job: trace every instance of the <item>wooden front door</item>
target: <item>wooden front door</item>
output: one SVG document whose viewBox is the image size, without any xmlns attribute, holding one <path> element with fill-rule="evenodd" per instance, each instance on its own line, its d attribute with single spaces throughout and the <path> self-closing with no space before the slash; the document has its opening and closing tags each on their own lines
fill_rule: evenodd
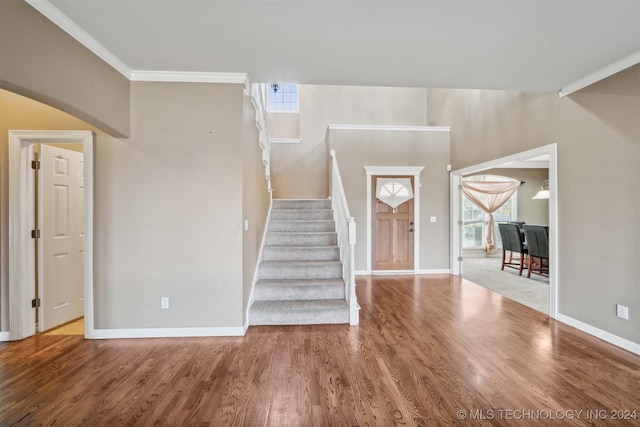
<svg viewBox="0 0 640 427">
<path fill-rule="evenodd" d="M 372 212 L 372 262 L 373 270 L 414 270 L 414 197 L 394 208 L 376 198 L 376 188 L 377 178 L 394 178 L 385 176 L 372 176 L 373 201 Z M 413 188 L 413 177 L 411 177 L 411 185 Z"/>
</svg>

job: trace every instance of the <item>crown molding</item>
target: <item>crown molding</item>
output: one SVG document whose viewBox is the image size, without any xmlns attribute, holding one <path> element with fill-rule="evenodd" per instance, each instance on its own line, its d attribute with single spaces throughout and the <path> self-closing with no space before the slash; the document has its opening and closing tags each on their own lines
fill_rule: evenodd
<svg viewBox="0 0 640 427">
<path fill-rule="evenodd" d="M 440 132 L 449 132 L 451 127 L 437 126 L 413 126 L 391 125 L 363 125 L 341 124 L 328 124 L 328 130 L 366 130 L 389 131 L 402 131 L 433 132 L 433 131 Z"/>
<path fill-rule="evenodd" d="M 389 175 L 408 176 L 412 175 L 415 176 L 419 176 L 422 171 L 426 167 L 422 166 L 364 166 L 365 171 L 367 176 L 376 175 Z"/>
<path fill-rule="evenodd" d="M 129 79 L 131 78 L 131 69 L 118 58 L 59 10 L 46 0 L 24 0 L 28 4 L 84 46 L 116 70 Z"/>
<path fill-rule="evenodd" d="M 142 82 L 181 82 L 204 83 L 217 83 L 248 84 L 248 75 L 245 73 L 226 73 L 204 72 L 191 72 L 169 71 L 153 71 L 135 70 L 131 72 L 130 80 Z"/>
<path fill-rule="evenodd" d="M 640 52 L 636 52 L 614 63 L 563 87 L 559 92 L 559 97 L 561 98 L 606 78 L 637 64 L 640 63 Z"/>
<path fill-rule="evenodd" d="M 301 143 L 301 139 L 297 138 L 269 138 L 271 144 L 297 144 Z"/>
</svg>

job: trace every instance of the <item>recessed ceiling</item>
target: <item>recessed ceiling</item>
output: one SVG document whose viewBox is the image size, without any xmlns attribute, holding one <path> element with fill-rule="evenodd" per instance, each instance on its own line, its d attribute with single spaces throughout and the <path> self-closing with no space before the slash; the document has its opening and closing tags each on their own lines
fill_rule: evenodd
<svg viewBox="0 0 640 427">
<path fill-rule="evenodd" d="M 465 0 L 298 0 L 294 1 L 246 0 L 27 0 L 33 5 L 53 6 L 131 70 L 239 73 L 247 73 L 253 82 L 288 81 L 306 84 L 325 84 L 556 91 L 593 73 L 640 52 L 640 0 L 634 0 Z"/>
</svg>

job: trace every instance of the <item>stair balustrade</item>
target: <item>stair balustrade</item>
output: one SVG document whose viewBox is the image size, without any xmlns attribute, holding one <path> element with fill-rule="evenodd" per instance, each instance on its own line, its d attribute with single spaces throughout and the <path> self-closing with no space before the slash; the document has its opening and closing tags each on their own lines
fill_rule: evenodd
<svg viewBox="0 0 640 427">
<path fill-rule="evenodd" d="M 345 292 L 349 308 L 349 320 L 350 325 L 357 325 L 359 322 L 359 306 L 356 295 L 355 288 L 355 258 L 356 228 L 355 219 L 350 214 L 338 165 L 335 150 L 330 150 L 331 164 L 331 178 L 330 182 L 332 207 L 336 223 L 336 228 L 338 243 L 340 250 L 340 257 L 343 267 L 343 276 L 346 288 Z"/>
</svg>

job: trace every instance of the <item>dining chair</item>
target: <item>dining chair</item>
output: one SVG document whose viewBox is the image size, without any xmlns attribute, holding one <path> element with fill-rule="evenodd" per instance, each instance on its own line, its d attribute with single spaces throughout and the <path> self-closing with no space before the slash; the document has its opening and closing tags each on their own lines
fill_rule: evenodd
<svg viewBox="0 0 640 427">
<path fill-rule="evenodd" d="M 529 254 L 528 272 L 527 277 L 530 278 L 532 273 L 547 277 L 549 276 L 549 230 L 548 226 L 538 225 L 524 225 L 524 228 Z"/>
<path fill-rule="evenodd" d="M 498 227 L 500 232 L 502 243 L 502 258 L 501 271 L 506 267 L 517 269 L 521 275 L 524 268 L 527 268 L 527 259 L 528 249 L 525 243 L 522 235 L 517 224 L 509 223 L 498 223 Z M 519 254 L 518 258 L 514 260 L 514 253 Z M 508 257 L 508 261 L 507 258 L 507 252 L 509 252 Z"/>
</svg>

